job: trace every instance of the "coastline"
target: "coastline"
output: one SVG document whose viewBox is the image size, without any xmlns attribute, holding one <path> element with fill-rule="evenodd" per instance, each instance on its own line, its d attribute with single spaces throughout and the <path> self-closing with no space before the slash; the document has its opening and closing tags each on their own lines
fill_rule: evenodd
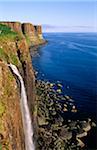
<svg viewBox="0 0 97 150">
<path fill-rule="evenodd" d="M 78 117 L 75 119 L 71 117 L 79 113 L 79 111 L 75 105 L 74 104 L 74 100 L 69 96 L 62 93 L 62 86 L 63 86 L 59 81 L 56 83 L 52 83 L 46 80 L 46 81 L 40 79 L 38 78 L 37 80 L 38 72 L 34 70 L 35 77 L 36 81 L 37 96 L 38 110 L 38 123 L 39 127 L 38 132 L 39 136 L 38 137 L 38 142 L 41 138 L 41 142 L 39 142 L 38 143 L 38 149 L 42 149 L 42 147 L 40 146 L 44 145 L 45 149 L 46 149 L 49 145 L 50 149 L 54 149 L 54 147 L 58 148 L 56 143 L 59 142 L 58 145 L 59 147 L 59 144 L 62 149 L 62 145 L 68 149 L 83 149 L 83 150 L 92 148 L 91 147 L 91 142 L 95 143 L 95 141 L 92 141 L 92 137 L 93 137 L 92 133 L 93 131 L 96 132 L 96 128 L 97 128 L 95 121 L 94 121 L 89 118 L 81 119 Z M 31 53 L 32 60 L 35 55 L 38 55 L 38 49 L 37 47 L 33 54 Z M 65 134 L 64 135 L 60 135 L 61 132 Z M 51 139 L 51 141 L 48 141 L 48 139 Z M 59 124 L 56 122 L 60 122 Z M 56 134 L 56 136 L 54 135 L 52 134 Z M 71 109 L 72 107 L 73 109 L 73 110 Z M 53 147 L 51 145 L 55 146 Z M 65 136 L 66 133 L 66 138 Z M 96 148 L 95 146 L 94 149 Z M 54 138 L 54 142 L 53 140 Z M 89 142 L 90 140 L 90 144 Z M 73 142 L 73 146 L 72 144 Z"/>
<path fill-rule="evenodd" d="M 17 149 L 25 150 L 24 141 L 24 136 L 21 118 L 20 103 L 19 105 L 20 97 L 20 84 L 18 83 L 16 78 L 8 67 L 6 63 L 12 63 L 17 66 L 23 78 L 26 90 L 28 103 L 32 121 L 34 125 L 34 138 L 37 149 L 42 149 L 46 150 L 50 149 L 57 149 L 57 150 L 66 148 L 67 149 L 75 149 L 73 148 L 83 149 L 85 145 L 84 141 L 79 139 L 87 136 L 87 132 L 89 132 L 91 128 L 97 126 L 89 117 L 85 120 L 73 120 L 68 118 L 64 119 L 62 115 L 64 112 L 64 117 L 67 112 L 76 114 L 78 111 L 71 97 L 67 95 L 62 95 L 62 89 L 61 91 L 62 85 L 59 83 L 55 83 L 45 82 L 37 79 L 36 75 L 37 73 L 33 68 L 33 66 L 30 55 L 31 55 L 33 60 L 33 54 L 37 52 L 37 48 L 43 44 L 48 43 L 43 39 L 39 39 L 40 36 L 35 37 L 33 41 L 29 41 L 30 39 L 32 40 L 33 27 L 31 24 L 27 24 L 25 29 L 27 37 L 23 32 L 20 36 L 21 29 L 20 31 L 18 27 L 22 24 L 12 23 L 8 23 L 8 26 L 12 26 L 12 29 L 3 26 L 4 30 L 4 34 L 1 34 L 0 49 L 1 54 L 0 61 L 0 75 L 1 89 L 0 93 L 1 97 L 0 102 L 0 120 L 2 123 L 0 127 L 0 141 L 3 146 L 3 148 L 7 147 L 11 147 L 15 144 Z M 37 34 L 42 34 L 40 26 Z M 13 136 L 17 141 L 13 141 L 9 136 Z M 18 33 L 13 31 L 17 29 L 20 32 Z M 16 116 L 16 121 L 14 118 L 14 113 Z M 11 117 L 11 123 L 9 122 Z M 10 133 L 8 129 L 8 128 L 10 128 Z M 8 141 L 12 141 L 9 144 Z M 31 47 L 31 42 L 33 43 Z M 7 124 L 6 121 L 6 117 L 7 119 Z M 14 127 L 14 132 L 13 130 Z"/>
<path fill-rule="evenodd" d="M 11 150 L 15 145 L 15 149 L 24 150 L 25 150 L 25 139 L 22 118 L 20 106 L 21 94 L 21 86 L 16 77 L 8 66 L 10 63 L 16 66 L 18 69 L 23 79 L 26 91 L 28 104 L 32 122 L 33 123 L 34 133 L 34 143 L 36 143 L 37 135 L 37 114 L 35 115 L 36 98 L 35 91 L 35 78 L 29 50 L 30 44 L 34 45 L 39 44 L 40 44 L 45 41 L 44 39 L 40 39 L 40 35 L 42 34 L 41 26 L 37 26 L 37 28 L 30 24 L 25 24 L 25 34 L 24 34 L 22 26 L 22 24 L 18 22 L 0 22 L 0 148 L 5 149 L 7 149 L 6 148 Z"/>
</svg>

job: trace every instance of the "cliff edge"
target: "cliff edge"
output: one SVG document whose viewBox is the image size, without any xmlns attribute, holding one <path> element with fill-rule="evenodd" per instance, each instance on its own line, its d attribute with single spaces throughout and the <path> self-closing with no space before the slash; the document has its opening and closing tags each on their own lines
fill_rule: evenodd
<svg viewBox="0 0 97 150">
<path fill-rule="evenodd" d="M 31 59 L 29 51 L 29 46 L 31 45 L 35 46 L 33 45 L 43 44 L 45 41 L 42 36 L 42 31 L 41 26 L 35 26 L 29 23 L 26 23 L 22 24 L 18 22 L 0 22 L 0 148 L 2 149 L 15 150 L 13 149 L 21 150 L 25 150 L 24 135 L 20 106 L 20 84 L 17 79 L 13 74 L 9 67 L 8 68 L 8 63 L 11 63 L 15 65 L 19 70 L 23 78 L 27 94 L 28 103 L 30 111 L 31 117 L 34 123 L 34 131 L 36 132 L 37 123 L 37 119 L 36 117 L 37 115 L 35 111 L 36 102 L 35 99 L 35 81 L 34 72 L 32 66 Z"/>
</svg>

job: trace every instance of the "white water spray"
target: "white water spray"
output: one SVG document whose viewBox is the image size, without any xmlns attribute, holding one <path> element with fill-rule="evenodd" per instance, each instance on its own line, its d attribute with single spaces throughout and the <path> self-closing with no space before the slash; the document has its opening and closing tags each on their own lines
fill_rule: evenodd
<svg viewBox="0 0 97 150">
<path fill-rule="evenodd" d="M 19 82 L 20 80 L 21 88 L 21 102 L 20 100 L 21 108 L 22 118 L 24 131 L 25 137 L 25 144 L 26 150 L 35 150 L 34 144 L 33 141 L 33 129 L 32 127 L 30 114 L 27 102 L 27 98 L 24 84 L 22 77 L 19 72 L 16 66 L 12 64 L 7 65 L 10 66 L 10 67 L 15 75 L 18 76 Z"/>
</svg>

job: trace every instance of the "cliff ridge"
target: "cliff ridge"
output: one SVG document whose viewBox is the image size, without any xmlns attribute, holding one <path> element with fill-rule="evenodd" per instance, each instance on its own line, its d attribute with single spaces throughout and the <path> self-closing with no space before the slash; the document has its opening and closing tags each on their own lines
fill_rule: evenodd
<svg viewBox="0 0 97 150">
<path fill-rule="evenodd" d="M 11 30 L 16 32 L 22 36 L 22 37 L 26 38 L 27 42 L 29 45 L 29 46 L 34 45 L 44 44 L 45 42 L 44 38 L 43 40 L 42 30 L 42 26 L 40 25 L 34 25 L 30 23 L 26 23 L 14 22 L 0 22 L 0 24 L 5 25 L 11 28 Z"/>
</svg>

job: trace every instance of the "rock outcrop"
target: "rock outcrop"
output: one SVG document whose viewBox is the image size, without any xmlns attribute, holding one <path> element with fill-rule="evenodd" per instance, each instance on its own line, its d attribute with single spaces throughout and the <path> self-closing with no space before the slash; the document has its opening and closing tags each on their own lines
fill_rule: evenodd
<svg viewBox="0 0 97 150">
<path fill-rule="evenodd" d="M 40 25 L 36 25 L 38 26 L 34 26 L 38 37 L 39 39 L 43 39 L 42 30 L 42 26 Z"/>
<path fill-rule="evenodd" d="M 33 25 L 29 23 L 26 23 L 22 24 L 22 29 L 23 33 L 26 37 L 27 38 L 30 40 L 28 41 L 35 42 L 37 41 L 37 34 Z"/>
</svg>

